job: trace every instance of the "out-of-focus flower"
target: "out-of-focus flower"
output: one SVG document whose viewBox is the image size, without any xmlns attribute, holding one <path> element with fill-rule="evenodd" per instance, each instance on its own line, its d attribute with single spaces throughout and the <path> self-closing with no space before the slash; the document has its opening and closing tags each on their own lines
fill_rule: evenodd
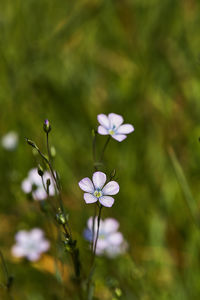
<svg viewBox="0 0 200 300">
<path fill-rule="evenodd" d="M 16 148 L 18 144 L 18 134 L 16 132 L 12 131 L 9 132 L 5 135 L 2 137 L 1 141 L 2 147 L 6 149 L 7 150 L 11 151 L 15 149 L 16 149 Z"/>
<path fill-rule="evenodd" d="M 22 182 L 21 186 L 23 191 L 26 193 L 32 193 L 34 200 L 43 200 L 47 198 L 47 194 L 43 186 L 41 177 L 40 176 L 38 173 L 37 167 L 29 171 L 27 178 L 25 178 Z M 49 187 L 49 194 L 50 196 L 54 196 L 55 194 L 55 189 L 53 184 L 53 180 L 51 180 L 51 184 Z M 47 179 L 51 178 L 51 176 L 49 172 L 45 171 L 43 176 L 44 184 L 46 184 Z"/>
<path fill-rule="evenodd" d="M 22 230 L 18 232 L 15 236 L 16 244 L 12 247 L 11 251 L 13 256 L 18 257 L 24 257 L 31 261 L 37 261 L 40 257 L 42 253 L 47 251 L 49 249 L 50 245 L 49 241 L 44 238 L 44 233 L 41 229 L 37 228 L 35 228 L 30 231 Z"/>
<path fill-rule="evenodd" d="M 98 133 L 102 135 L 109 135 L 116 140 L 120 142 L 127 138 L 126 134 L 128 134 L 134 131 L 134 127 L 130 124 L 123 124 L 122 126 L 123 121 L 124 121 L 122 116 L 114 113 L 110 113 L 107 117 L 105 114 L 99 114 L 97 117 L 97 119 L 100 124 L 100 126 L 98 126 Z"/>
<path fill-rule="evenodd" d="M 112 218 L 108 218 L 104 220 L 100 220 L 99 235 L 97 243 L 96 252 L 97 255 L 101 255 L 105 254 L 107 256 L 111 258 L 115 257 L 126 252 L 128 246 L 126 241 L 124 239 L 123 234 L 118 231 L 119 225 L 118 221 Z M 91 242 L 92 240 L 92 233 L 93 219 L 94 218 L 90 217 L 87 223 L 87 227 L 84 231 L 84 235 L 85 239 Z M 97 231 L 97 218 L 95 218 L 94 229 L 94 240 L 96 239 Z"/>
<path fill-rule="evenodd" d="M 108 182 L 105 186 L 106 180 L 106 174 L 102 172 L 98 171 L 93 174 L 92 182 L 88 177 L 82 179 L 79 183 L 79 187 L 85 192 L 84 195 L 84 199 L 87 204 L 89 203 L 93 203 L 99 201 L 102 205 L 106 207 L 110 207 L 112 206 L 114 202 L 114 198 L 109 196 L 110 195 L 114 195 L 118 193 L 119 191 L 119 186 L 117 182 L 116 181 L 112 181 Z"/>
</svg>

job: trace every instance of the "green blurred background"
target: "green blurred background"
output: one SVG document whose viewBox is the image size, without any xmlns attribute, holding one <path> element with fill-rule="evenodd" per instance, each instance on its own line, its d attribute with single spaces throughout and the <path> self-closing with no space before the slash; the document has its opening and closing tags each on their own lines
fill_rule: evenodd
<svg viewBox="0 0 200 300">
<path fill-rule="evenodd" d="M 9 252 L 18 229 L 44 228 L 47 237 L 51 239 L 47 221 L 35 202 L 29 202 L 21 190 L 21 182 L 36 164 L 32 151 L 23 138 L 28 136 L 44 149 L 45 141 L 42 129 L 43 120 L 48 118 L 52 124 L 51 143 L 55 146 L 57 153 L 55 165 L 61 176 L 65 206 L 69 211 L 74 234 L 83 250 L 81 258 L 83 263 L 87 265 L 86 245 L 83 241 L 82 232 L 88 217 L 93 214 L 92 206 L 86 206 L 77 183 L 81 178 L 92 175 L 92 129 L 97 126 L 96 114 L 113 112 L 123 115 L 126 122 L 134 125 L 135 131 L 122 143 L 112 140 L 105 155 L 105 166 L 103 170 L 109 172 L 115 167 L 121 189 L 112 209 L 104 209 L 103 217 L 110 216 L 119 220 L 120 228 L 129 244 L 128 254 L 113 260 L 103 258 L 97 262 L 95 295 L 97 299 L 112 299 L 171 300 L 200 299 L 200 260 L 199 197 L 200 147 L 198 140 L 200 133 L 200 56 L 200 40 L 199 36 L 200 20 L 200 2 L 196 0 L 81 0 L 77 1 L 45 0 L 1 0 L 0 5 L 0 133 L 1 137 L 12 129 L 19 134 L 19 145 L 15 151 L 9 152 L 0 147 L 0 248 L 4 255 L 9 271 L 15 277 L 12 292 L 14 299 L 36 300 L 57 299 L 76 299 L 69 273 L 63 284 L 42 258 L 37 264 L 15 261 Z M 107 137 L 98 136 L 98 149 L 102 148 Z M 50 262 L 53 255 L 52 248 L 47 258 Z M 0 288 L 1 299 L 8 298 Z M 1 284 L 6 281 L 1 269 Z M 122 294 L 115 292 L 116 288 L 120 289 Z M 68 273 L 73 271 L 69 265 Z"/>
</svg>

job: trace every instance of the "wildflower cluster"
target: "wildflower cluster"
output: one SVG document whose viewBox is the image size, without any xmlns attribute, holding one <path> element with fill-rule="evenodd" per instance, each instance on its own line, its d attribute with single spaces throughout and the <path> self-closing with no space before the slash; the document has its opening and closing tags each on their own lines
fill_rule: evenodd
<svg viewBox="0 0 200 300">
<path fill-rule="evenodd" d="M 104 152 L 111 138 L 117 141 L 122 142 L 134 129 L 131 124 L 122 124 L 123 120 L 122 116 L 112 113 L 107 116 L 103 114 L 96 116 L 100 125 L 94 132 L 93 150 L 94 162 L 94 172 L 91 179 L 86 177 L 79 181 L 78 185 L 84 193 L 83 197 L 86 204 L 93 204 L 95 209 L 94 216 L 89 218 L 87 223 L 87 227 L 84 231 L 84 238 L 90 242 L 90 249 L 92 253 L 91 260 L 91 270 L 87 281 L 88 295 L 91 294 L 91 284 L 94 265 L 96 255 L 105 255 L 112 258 L 125 252 L 128 245 L 122 234 L 118 231 L 119 227 L 119 222 L 113 218 L 101 219 L 102 208 L 111 208 L 116 200 L 112 197 L 118 194 L 120 189 L 119 184 L 114 179 L 116 171 L 112 171 L 110 177 L 99 169 L 102 164 Z M 53 155 L 49 143 L 49 135 L 52 129 L 49 120 L 44 120 L 43 129 L 46 136 L 47 154 L 43 153 L 33 140 L 26 139 L 28 144 L 36 150 L 42 160 L 42 166 L 38 164 L 38 168 L 34 168 L 29 171 L 27 176 L 22 182 L 21 187 L 24 193 L 32 195 L 33 200 L 48 203 L 50 204 L 50 215 L 55 217 L 52 220 L 57 222 L 57 229 L 62 231 L 62 242 L 64 250 L 70 254 L 74 268 L 76 282 L 81 290 L 81 264 L 77 242 L 73 237 L 71 228 L 69 215 L 66 211 L 62 198 L 61 187 L 59 176 L 53 165 L 52 159 Z M 44 234 L 42 230 L 37 227 L 29 231 L 22 230 L 17 233 L 15 237 L 16 243 L 12 248 L 12 254 L 16 257 L 23 257 L 31 261 L 35 261 L 39 259 L 42 253 L 47 251 L 50 247 L 49 241 L 44 238 Z M 96 136 L 98 132 L 101 135 L 109 135 L 101 154 L 100 160 L 96 162 Z"/>
</svg>

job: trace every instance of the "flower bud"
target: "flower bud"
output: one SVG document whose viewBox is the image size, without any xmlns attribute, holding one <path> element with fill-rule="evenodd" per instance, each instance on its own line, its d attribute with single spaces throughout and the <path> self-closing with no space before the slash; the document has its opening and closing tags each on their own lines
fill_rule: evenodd
<svg viewBox="0 0 200 300">
<path fill-rule="evenodd" d="M 47 119 L 44 121 L 43 128 L 46 133 L 49 133 L 51 130 L 51 126 L 48 119 Z"/>
<path fill-rule="evenodd" d="M 60 210 L 62 209 L 59 209 L 57 214 L 56 215 L 56 220 L 58 223 L 63 225 L 67 223 L 68 217 L 69 216 L 65 214 Z"/>
<path fill-rule="evenodd" d="M 46 181 L 47 194 L 49 195 L 49 186 L 51 185 L 51 181 L 49 177 Z"/>
<path fill-rule="evenodd" d="M 35 143 L 35 142 L 27 138 L 26 139 L 27 143 L 34 148 L 38 150 L 39 150 L 39 149 Z"/>
<path fill-rule="evenodd" d="M 44 171 L 40 164 L 38 166 L 37 172 L 38 171 L 39 176 L 43 177 L 42 176 L 44 175 Z"/>
<path fill-rule="evenodd" d="M 76 240 L 73 240 L 69 238 L 66 238 L 65 241 L 63 241 L 66 252 L 67 251 L 71 253 L 73 252 L 76 247 Z"/>
</svg>

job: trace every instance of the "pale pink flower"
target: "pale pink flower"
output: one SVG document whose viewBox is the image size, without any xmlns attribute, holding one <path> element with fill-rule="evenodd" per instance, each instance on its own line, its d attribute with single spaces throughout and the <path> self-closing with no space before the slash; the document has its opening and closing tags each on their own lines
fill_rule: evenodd
<svg viewBox="0 0 200 300">
<path fill-rule="evenodd" d="M 99 114 L 97 117 L 98 122 L 100 123 L 100 126 L 98 126 L 98 133 L 102 135 L 109 135 L 116 140 L 120 142 L 124 140 L 127 136 L 126 135 L 134 131 L 134 127 L 130 124 L 123 124 L 122 126 L 123 121 L 124 121 L 122 116 L 114 113 L 110 113 L 107 117 L 105 114 Z"/>
<path fill-rule="evenodd" d="M 38 228 L 35 228 L 30 231 L 22 230 L 20 230 L 15 236 L 16 244 L 12 247 L 11 251 L 13 256 L 18 257 L 24 257 L 31 261 L 37 261 L 40 257 L 42 253 L 47 251 L 49 249 L 50 245 L 49 241 L 44 238 L 44 234 L 42 230 Z"/>
<path fill-rule="evenodd" d="M 106 207 L 110 207 L 112 206 L 114 202 L 114 198 L 109 195 L 114 195 L 118 193 L 119 191 L 119 184 L 115 181 L 111 181 L 106 184 L 106 174 L 102 172 L 98 171 L 93 174 L 92 181 L 91 180 L 91 179 L 87 177 L 82 179 L 79 183 L 79 187 L 85 192 L 84 195 L 84 199 L 87 204 L 89 203 L 93 203 L 99 201 L 102 205 Z"/>
<path fill-rule="evenodd" d="M 38 173 L 37 167 L 29 171 L 27 178 L 24 179 L 21 185 L 22 189 L 25 193 L 32 193 L 34 200 L 44 200 L 47 198 L 47 194 L 43 186 L 41 177 Z M 51 181 L 51 185 L 49 187 L 49 194 L 50 196 L 54 196 L 55 194 L 55 189 L 53 183 L 53 181 L 49 172 L 45 171 L 43 177 L 44 183 L 46 186 L 46 181 L 49 177 Z"/>
<path fill-rule="evenodd" d="M 101 255 L 105 254 L 107 256 L 111 258 L 115 257 L 118 255 L 125 253 L 127 249 L 127 243 L 124 239 L 122 233 L 118 231 L 119 225 L 118 221 L 113 218 L 108 218 L 100 221 L 99 234 L 97 243 L 96 252 L 97 255 Z M 85 229 L 84 234 L 85 239 L 91 242 L 92 240 L 92 233 L 93 219 L 91 216 L 88 220 L 87 224 L 87 228 Z M 97 231 L 97 218 L 95 219 L 94 228 L 94 240 L 96 239 Z"/>
</svg>

